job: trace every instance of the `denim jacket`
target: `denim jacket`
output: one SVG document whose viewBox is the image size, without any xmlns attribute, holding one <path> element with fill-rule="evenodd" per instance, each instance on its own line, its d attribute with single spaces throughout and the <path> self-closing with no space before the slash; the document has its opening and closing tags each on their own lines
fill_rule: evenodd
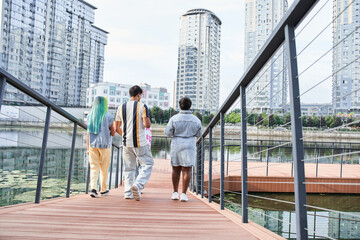
<svg viewBox="0 0 360 240">
<path fill-rule="evenodd" d="M 169 121 L 164 131 L 165 135 L 169 137 L 179 137 L 183 138 L 196 137 L 200 137 L 202 133 L 202 126 L 200 120 L 195 116 L 188 109 L 187 111 L 181 110 L 179 114 L 174 115 Z"/>
</svg>

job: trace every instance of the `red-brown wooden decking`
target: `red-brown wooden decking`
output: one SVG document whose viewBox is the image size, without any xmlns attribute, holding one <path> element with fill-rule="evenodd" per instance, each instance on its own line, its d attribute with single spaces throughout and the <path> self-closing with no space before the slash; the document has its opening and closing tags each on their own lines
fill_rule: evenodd
<svg viewBox="0 0 360 240">
<path fill-rule="evenodd" d="M 101 197 L 94 199 L 84 194 L 73 196 L 68 199 L 64 198 L 43 201 L 39 204 L 30 203 L 0 208 L 0 239 L 225 239 L 284 239 L 254 223 L 242 224 L 240 216 L 228 210 L 220 211 L 216 203 L 208 204 L 206 200 L 189 193 L 189 202 L 182 202 L 169 200 L 172 192 L 171 183 L 171 175 L 167 166 L 170 161 L 162 160 L 157 160 L 151 178 L 144 191 L 141 201 L 123 199 L 123 193 L 122 186 L 118 189 L 112 189 L 109 196 Z"/>
</svg>

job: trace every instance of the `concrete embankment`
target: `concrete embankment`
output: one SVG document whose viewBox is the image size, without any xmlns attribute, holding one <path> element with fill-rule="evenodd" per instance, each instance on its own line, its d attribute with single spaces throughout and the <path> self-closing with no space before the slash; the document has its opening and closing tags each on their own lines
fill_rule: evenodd
<svg viewBox="0 0 360 240">
<path fill-rule="evenodd" d="M 360 143 L 360 131 L 334 131 L 330 132 L 322 131 L 303 131 L 303 136 L 306 141 L 333 142 L 349 142 Z M 258 129 L 250 126 L 247 130 L 247 135 L 249 139 L 256 140 L 272 140 L 291 141 L 291 131 L 289 130 Z M 4 131 L 6 128 L 19 127 L 42 128 L 44 127 L 44 122 L 38 121 L 39 122 L 30 121 L 32 122 L 22 121 L 1 121 L 0 124 L 3 128 Z M 226 126 L 225 131 L 226 139 L 230 139 L 239 140 L 241 135 L 241 131 L 240 126 Z M 165 137 L 164 131 L 166 126 L 164 125 L 153 125 L 151 128 L 153 137 Z M 72 124 L 68 122 L 51 122 L 51 127 L 53 128 L 72 129 Z M 215 139 L 220 137 L 220 127 L 215 127 L 213 132 L 213 136 Z"/>
<path fill-rule="evenodd" d="M 303 135 L 304 139 L 308 141 L 331 142 L 353 142 L 360 143 L 360 131 L 357 132 L 353 131 L 344 132 L 346 131 L 335 131 L 331 132 L 321 131 L 303 131 Z M 247 135 L 249 139 L 266 140 L 274 140 L 291 141 L 291 130 L 285 130 L 279 131 L 271 129 L 260 129 L 249 127 L 247 130 Z M 239 126 L 225 126 L 225 134 L 227 139 L 240 139 L 241 130 Z M 164 132 L 165 126 L 160 126 L 152 126 L 152 136 L 165 137 Z M 214 138 L 219 138 L 220 134 L 220 127 L 215 127 L 213 134 Z"/>
</svg>

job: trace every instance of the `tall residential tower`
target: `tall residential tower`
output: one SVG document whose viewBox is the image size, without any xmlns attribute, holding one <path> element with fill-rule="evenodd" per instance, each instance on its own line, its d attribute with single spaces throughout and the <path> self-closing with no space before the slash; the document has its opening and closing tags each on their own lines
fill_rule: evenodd
<svg viewBox="0 0 360 240">
<path fill-rule="evenodd" d="M 192 101 L 192 109 L 202 112 L 208 111 L 215 112 L 219 106 L 219 93 L 220 71 L 220 48 L 221 20 L 212 12 L 205 9 L 193 9 L 186 12 L 180 19 L 180 35 L 178 53 L 178 59 L 177 78 L 174 87 L 174 108 L 179 110 L 178 101 L 183 97 L 189 97 Z"/>
<path fill-rule="evenodd" d="M 280 21 L 287 9 L 287 0 L 246 0 L 245 3 L 245 59 L 245 70 L 247 69 L 274 29 Z M 269 67 L 267 71 L 260 78 L 256 78 L 253 83 L 249 85 L 249 89 L 247 94 L 248 98 L 248 108 L 252 108 L 254 112 L 269 112 L 285 109 L 287 97 L 287 78 L 284 65 L 285 63 L 284 59 L 283 46 L 269 61 L 265 69 Z"/>
<path fill-rule="evenodd" d="M 333 72 L 332 95 L 332 100 L 334 112 L 336 114 L 340 112 L 349 114 L 353 111 L 356 115 L 360 114 L 360 46 L 360 0 L 355 0 L 351 1 L 345 0 L 333 0 L 333 7 L 334 18 L 333 29 Z"/>
<path fill-rule="evenodd" d="M 107 42 L 107 32 L 93 25 L 95 7 L 82 0 L 65 0 L 61 1 L 39 0 L 3 0 L 2 11 L 0 66 L 32 88 L 58 105 L 73 106 L 86 106 L 86 90 L 90 83 L 102 81 L 104 58 L 104 47 Z M 5 97 L 7 101 L 31 102 L 33 100 L 9 87 Z"/>
</svg>

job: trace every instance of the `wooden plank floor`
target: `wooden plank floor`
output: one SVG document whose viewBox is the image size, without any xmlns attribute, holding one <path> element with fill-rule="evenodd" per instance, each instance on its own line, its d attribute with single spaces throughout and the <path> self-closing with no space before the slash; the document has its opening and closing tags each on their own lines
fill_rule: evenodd
<svg viewBox="0 0 360 240">
<path fill-rule="evenodd" d="M 39 204 L 30 203 L 0 208 L 0 239 L 220 239 L 283 239 L 275 234 L 253 223 L 241 224 L 241 217 L 227 210 L 221 212 L 215 204 L 209 204 L 193 194 L 189 194 L 189 202 L 171 201 L 171 174 L 167 171 L 162 171 L 155 167 L 151 178 L 144 191 L 141 201 L 123 199 L 123 188 L 112 189 L 109 196 L 100 197 L 95 199 L 85 194 L 73 196 L 69 199 L 63 198 L 43 201 Z"/>
</svg>

